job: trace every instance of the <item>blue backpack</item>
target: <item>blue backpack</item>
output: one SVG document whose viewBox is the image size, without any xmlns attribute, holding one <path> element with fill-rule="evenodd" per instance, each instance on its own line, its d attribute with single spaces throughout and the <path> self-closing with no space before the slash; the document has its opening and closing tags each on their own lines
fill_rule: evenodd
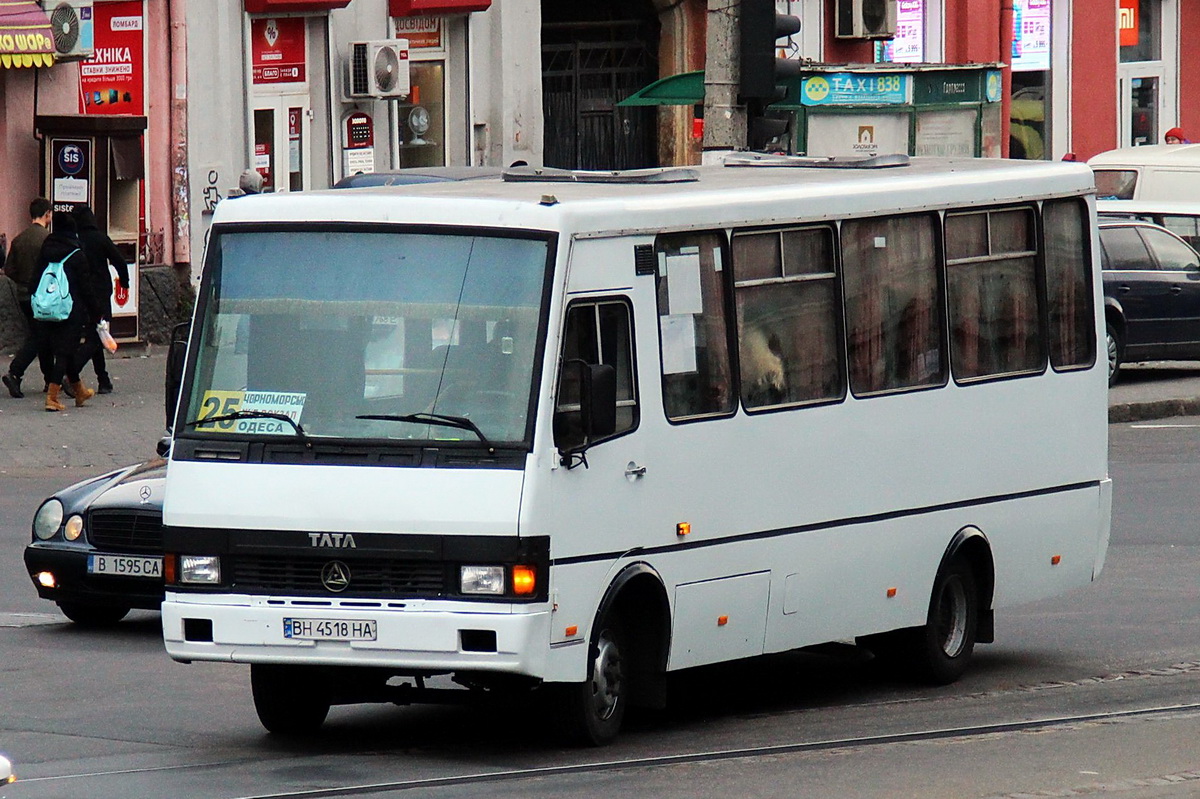
<svg viewBox="0 0 1200 799">
<path fill-rule="evenodd" d="M 80 250 L 75 249 L 61 260 L 49 263 L 39 280 L 37 287 L 31 297 L 32 312 L 35 320 L 57 322 L 65 321 L 69 317 L 73 307 L 73 301 L 64 267 L 65 262 Z"/>
</svg>

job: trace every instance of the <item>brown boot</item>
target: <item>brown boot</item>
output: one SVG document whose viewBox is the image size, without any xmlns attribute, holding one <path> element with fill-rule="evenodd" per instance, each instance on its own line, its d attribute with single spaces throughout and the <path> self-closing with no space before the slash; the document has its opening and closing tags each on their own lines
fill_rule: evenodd
<svg viewBox="0 0 1200 799">
<path fill-rule="evenodd" d="M 74 397 L 75 406 L 80 407 L 84 405 L 86 401 L 95 396 L 95 391 L 88 388 L 80 380 L 72 383 L 71 386 Z"/>
<path fill-rule="evenodd" d="M 63 411 L 67 407 L 62 403 L 58 399 L 61 388 L 60 384 L 51 383 L 48 386 L 45 403 L 45 410 L 51 412 Z"/>
</svg>

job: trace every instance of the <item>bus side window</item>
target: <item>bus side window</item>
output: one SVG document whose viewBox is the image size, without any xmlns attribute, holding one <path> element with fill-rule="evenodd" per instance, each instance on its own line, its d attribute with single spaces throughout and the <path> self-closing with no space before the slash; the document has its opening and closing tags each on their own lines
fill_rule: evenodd
<svg viewBox="0 0 1200 799">
<path fill-rule="evenodd" d="M 664 408 L 668 419 L 677 420 L 732 414 L 738 402 L 733 383 L 726 309 L 726 282 L 723 270 L 723 235 L 716 233 L 690 233 L 659 236 L 655 246 L 658 259 L 657 296 L 660 331 Z"/>
<path fill-rule="evenodd" d="M 1051 365 L 1056 369 L 1090 367 L 1096 360 L 1096 340 L 1091 261 L 1089 254 L 1090 241 L 1086 206 L 1078 199 L 1046 201 L 1043 207 L 1043 225 L 1045 241 L 1045 261 L 1049 328 L 1048 332 Z"/>
<path fill-rule="evenodd" d="M 842 259 L 851 392 L 858 395 L 944 385 L 946 378 L 940 293 L 939 262 L 933 215 L 915 214 L 903 216 L 884 216 L 843 222 L 841 228 Z"/>
<path fill-rule="evenodd" d="M 557 448 L 562 451 L 569 451 L 588 444 L 583 431 L 581 404 L 581 369 L 577 368 L 579 360 L 589 365 L 606 364 L 613 367 L 616 373 L 617 404 L 614 437 L 635 429 L 640 418 L 635 374 L 633 367 L 633 344 L 630 309 L 627 303 L 617 300 L 575 302 L 567 310 L 554 419 L 554 435 Z"/>
<path fill-rule="evenodd" d="M 970 212 L 946 213 L 945 232 L 952 370 L 956 379 L 964 380 L 1043 371 L 1045 361 L 1038 298 L 1036 227 L 1034 209 L 1028 205 Z"/>
<path fill-rule="evenodd" d="M 840 309 L 832 227 L 820 227 L 735 234 L 732 241 L 741 398 L 747 410 L 842 399 L 845 392 L 842 359 Z"/>
</svg>

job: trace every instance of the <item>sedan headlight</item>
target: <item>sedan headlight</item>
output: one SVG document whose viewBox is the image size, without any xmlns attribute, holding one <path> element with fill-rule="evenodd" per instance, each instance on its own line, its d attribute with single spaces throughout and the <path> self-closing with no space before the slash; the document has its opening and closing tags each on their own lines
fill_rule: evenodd
<svg viewBox="0 0 1200 799">
<path fill-rule="evenodd" d="M 463 565 L 460 571 L 460 586 L 462 594 L 476 594 L 503 595 L 505 588 L 505 569 L 501 566 L 487 566 Z"/>
<path fill-rule="evenodd" d="M 79 514 L 74 514 L 67 519 L 64 529 L 64 536 L 67 541 L 76 541 L 81 535 L 83 531 L 83 519 Z"/>
<path fill-rule="evenodd" d="M 221 583 L 220 557 L 214 556 L 181 555 L 180 559 L 179 582 L 183 584 L 193 584 L 213 585 Z"/>
<path fill-rule="evenodd" d="M 54 537 L 58 532 L 62 524 L 64 515 L 64 508 L 61 502 L 56 498 L 51 498 L 43 503 L 36 512 L 33 523 L 33 530 L 36 537 L 42 540 L 47 540 Z"/>
</svg>

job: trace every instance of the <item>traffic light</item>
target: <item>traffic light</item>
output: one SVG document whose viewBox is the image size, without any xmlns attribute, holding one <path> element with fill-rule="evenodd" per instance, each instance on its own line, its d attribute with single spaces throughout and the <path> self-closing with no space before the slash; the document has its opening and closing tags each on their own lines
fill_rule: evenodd
<svg viewBox="0 0 1200 799">
<path fill-rule="evenodd" d="M 799 32 L 802 23 L 797 16 L 776 14 L 774 0 L 741 0 L 739 21 L 740 43 L 739 101 L 747 107 L 748 131 L 748 147 L 755 150 L 764 148 L 769 141 L 784 134 L 787 130 L 790 114 L 772 118 L 767 115 L 767 107 L 785 96 L 786 90 L 780 84 L 784 79 L 798 75 L 800 71 L 800 63 L 792 59 L 781 59 L 776 56 L 777 40 Z"/>
<path fill-rule="evenodd" d="M 775 14 L 775 0 L 741 0 L 739 26 L 740 34 L 740 94 L 743 103 L 753 99 L 766 100 L 768 104 L 782 98 L 780 79 L 797 75 L 800 68 L 799 62 L 791 59 L 780 59 L 776 57 L 776 40 L 799 33 L 801 22 L 798 16 Z"/>
</svg>

